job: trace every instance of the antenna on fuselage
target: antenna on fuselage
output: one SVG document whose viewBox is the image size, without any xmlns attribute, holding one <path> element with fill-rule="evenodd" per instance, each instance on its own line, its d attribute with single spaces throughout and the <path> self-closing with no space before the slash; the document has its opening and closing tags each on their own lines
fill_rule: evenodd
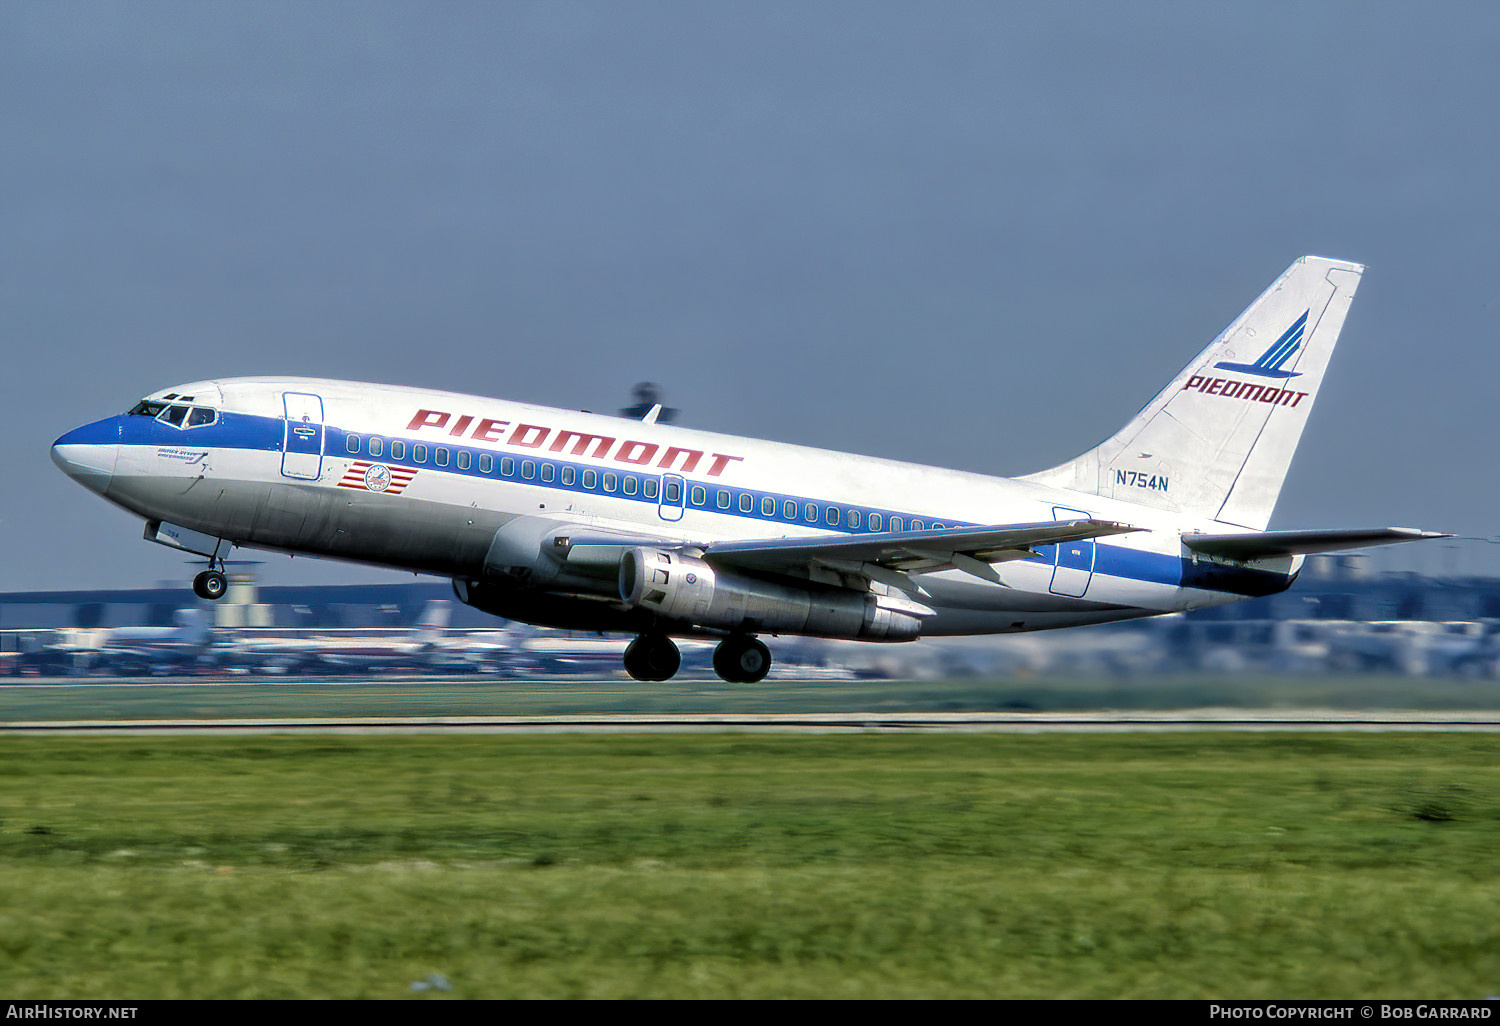
<svg viewBox="0 0 1500 1026">
<path fill-rule="evenodd" d="M 658 384 L 651 382 L 640 382 L 633 387 L 632 393 L 636 401 L 633 405 L 620 410 L 621 416 L 639 420 L 649 424 L 662 423 L 672 423 L 679 410 L 666 407 L 660 402 L 660 390 Z"/>
</svg>

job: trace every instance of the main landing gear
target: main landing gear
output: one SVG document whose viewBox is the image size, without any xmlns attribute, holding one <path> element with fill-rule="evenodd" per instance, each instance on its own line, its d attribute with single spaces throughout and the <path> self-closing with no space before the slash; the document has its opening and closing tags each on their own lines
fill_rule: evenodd
<svg viewBox="0 0 1500 1026">
<path fill-rule="evenodd" d="M 736 683 L 757 683 L 766 676 L 773 662 L 768 647 L 753 637 L 736 635 L 725 639 L 716 647 L 713 658 L 714 671 L 724 680 Z M 666 681 L 676 674 L 681 664 L 680 653 L 675 643 L 665 635 L 646 634 L 638 637 L 628 645 L 624 655 L 624 667 L 632 678 L 643 681 Z"/>
<path fill-rule="evenodd" d="M 666 635 L 641 635 L 628 645 L 624 654 L 624 667 L 631 677 L 643 681 L 664 681 L 670 679 L 679 669 L 681 661 L 680 653 L 674 642 Z"/>
<path fill-rule="evenodd" d="M 716 647 L 713 657 L 713 665 L 716 673 L 724 680 L 737 683 L 757 683 L 766 676 L 771 666 L 772 660 L 768 647 L 757 639 L 742 635 L 728 637 Z"/>
</svg>

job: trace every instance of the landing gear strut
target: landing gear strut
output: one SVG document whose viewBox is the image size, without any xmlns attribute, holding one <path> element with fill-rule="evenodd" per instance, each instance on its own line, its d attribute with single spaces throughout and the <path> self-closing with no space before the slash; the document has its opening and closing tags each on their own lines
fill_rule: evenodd
<svg viewBox="0 0 1500 1026">
<path fill-rule="evenodd" d="M 716 647 L 713 657 L 713 665 L 716 673 L 724 680 L 737 683 L 757 683 L 766 676 L 771 666 L 772 660 L 768 647 L 755 638 L 744 636 L 731 636 L 723 641 Z"/>
<path fill-rule="evenodd" d="M 628 674 L 636 680 L 647 681 L 664 681 L 669 679 L 678 671 L 681 661 L 680 652 L 672 640 L 664 635 L 641 635 L 629 644 L 624 654 L 624 665 Z"/>
</svg>

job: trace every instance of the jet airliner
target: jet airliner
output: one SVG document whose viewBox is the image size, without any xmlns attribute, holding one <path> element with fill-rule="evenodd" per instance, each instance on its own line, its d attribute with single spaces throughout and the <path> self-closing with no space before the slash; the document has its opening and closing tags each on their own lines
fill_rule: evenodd
<svg viewBox="0 0 1500 1026">
<path fill-rule="evenodd" d="M 622 657 L 627 673 L 641 680 L 668 680 L 681 664 L 674 637 L 718 639 L 713 666 L 726 681 L 758 682 L 772 664 L 763 634 L 899 642 L 924 637 L 1034 631 L 1184 611 L 1280 592 L 1292 585 L 1307 554 L 1445 536 L 1406 528 L 1268 531 L 1269 519 L 1364 268 L 1356 263 L 1306 256 L 1298 260 L 1115 435 L 1067 464 L 1011 479 L 694 430 L 658 422 L 659 405 L 634 420 L 426 389 L 309 378 L 224 378 L 171 386 L 141 399 L 125 413 L 69 431 L 51 447 L 55 462 L 80 483 L 145 521 L 145 538 L 203 557 L 194 591 L 210 600 L 225 593 L 224 562 L 236 545 L 360 562 L 450 578 L 458 599 L 489 613 L 530 624 L 635 636 Z"/>
</svg>

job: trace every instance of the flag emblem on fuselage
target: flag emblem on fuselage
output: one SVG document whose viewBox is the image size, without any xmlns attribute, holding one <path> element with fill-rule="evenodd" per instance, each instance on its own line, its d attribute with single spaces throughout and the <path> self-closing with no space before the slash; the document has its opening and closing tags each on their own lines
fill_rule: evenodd
<svg viewBox="0 0 1500 1026">
<path fill-rule="evenodd" d="M 417 471 L 365 461 L 354 461 L 338 484 L 342 487 L 394 494 L 400 494 L 416 475 Z"/>
<path fill-rule="evenodd" d="M 1229 362 L 1215 363 L 1216 368 L 1245 373 L 1268 378 L 1283 379 L 1298 376 L 1300 372 L 1286 371 L 1281 369 L 1301 347 L 1310 311 L 1305 311 L 1252 365 Z"/>
</svg>

